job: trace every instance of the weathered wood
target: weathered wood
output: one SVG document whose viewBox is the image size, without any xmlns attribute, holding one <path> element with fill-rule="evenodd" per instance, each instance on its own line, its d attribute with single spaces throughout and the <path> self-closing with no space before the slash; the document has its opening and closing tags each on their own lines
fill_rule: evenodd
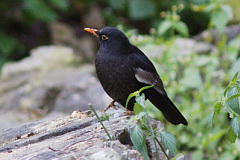
<svg viewBox="0 0 240 160">
<path fill-rule="evenodd" d="M 1 132 L 0 133 L 0 160 L 10 160 L 16 159 L 20 160 L 33 159 L 95 159 L 93 160 L 102 159 L 106 160 L 109 159 L 115 160 L 130 159 L 142 159 L 141 154 L 137 151 L 132 149 L 130 140 L 125 130 L 129 120 L 130 116 L 125 116 L 122 112 L 116 112 L 111 114 L 108 120 L 102 121 L 110 133 L 110 134 L 121 140 L 112 141 L 108 141 L 108 138 L 102 127 L 95 116 L 91 117 L 85 116 L 84 119 L 80 118 L 73 118 L 70 116 L 56 119 L 52 118 L 44 119 L 13 128 L 7 129 Z"/>
</svg>

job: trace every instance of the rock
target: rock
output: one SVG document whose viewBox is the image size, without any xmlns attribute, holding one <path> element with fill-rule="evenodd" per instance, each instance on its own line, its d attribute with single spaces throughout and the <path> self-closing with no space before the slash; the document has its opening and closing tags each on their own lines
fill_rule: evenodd
<svg viewBox="0 0 240 160">
<path fill-rule="evenodd" d="M 93 65 L 87 64 L 81 66 L 72 49 L 58 46 L 45 46 L 47 47 L 42 47 L 32 50 L 31 56 L 26 58 L 21 61 L 13 63 L 9 63 L 4 66 L 2 72 L 0 79 L 0 117 L 5 116 L 4 124 L 2 118 L 0 122 L 0 128 L 10 121 L 12 124 L 18 124 L 17 122 L 22 121 L 24 122 L 30 119 L 37 119 L 42 117 L 49 113 L 56 112 L 63 114 L 71 113 L 74 110 L 84 110 L 88 109 L 88 103 L 92 103 L 98 109 L 106 107 L 111 100 L 103 90 L 95 75 L 95 70 Z M 16 119 L 9 116 L 7 117 L 4 115 L 16 115 Z"/>
<path fill-rule="evenodd" d="M 172 46 L 177 50 L 179 55 L 189 55 L 193 53 L 204 54 L 208 54 L 216 51 L 216 47 L 206 42 L 200 42 L 187 38 L 176 38 L 172 44 L 170 45 Z M 159 57 L 162 53 L 166 52 L 169 47 L 164 44 L 159 45 L 153 44 L 146 44 L 148 45 L 139 46 L 143 52 L 149 56 L 150 58 Z"/>
<path fill-rule="evenodd" d="M 211 29 L 213 30 L 206 30 L 202 32 L 197 35 L 194 36 L 193 39 L 199 41 L 206 41 L 213 40 L 211 41 L 213 44 L 217 44 L 222 38 L 221 34 L 219 33 L 218 33 L 216 29 Z M 238 24 L 234 25 L 227 26 L 224 30 L 225 35 L 226 33 L 227 39 L 227 43 L 236 37 L 240 34 L 240 25 Z"/>
<path fill-rule="evenodd" d="M 216 47 L 206 42 L 198 42 L 194 40 L 186 38 L 178 38 L 174 41 L 176 42 L 173 44 L 177 48 L 179 52 L 177 52 L 181 55 L 189 55 L 193 53 L 204 54 L 210 54 L 208 53 L 216 51 Z"/>
<path fill-rule="evenodd" d="M 74 52 L 77 56 L 76 58 L 80 59 L 81 61 L 85 63 L 88 62 L 92 62 L 94 59 L 96 51 L 96 42 L 88 35 L 84 36 L 82 33 L 80 36 L 76 36 L 76 32 L 72 26 L 71 28 L 71 26 L 61 22 L 51 22 L 49 25 L 49 29 L 51 34 L 51 38 L 54 45 L 66 46 L 67 47 L 73 48 Z M 82 32 L 80 33 L 84 32 L 82 27 Z"/>
<path fill-rule="evenodd" d="M 108 141 L 108 137 L 107 135 L 98 121 L 95 116 L 81 119 L 77 118 L 71 118 L 71 116 L 56 118 L 45 118 L 38 121 L 27 123 L 27 124 L 4 130 L 0 133 L 0 160 L 9 160 L 16 159 L 20 160 L 31 159 L 87 159 L 96 160 L 100 159 L 111 160 L 142 160 L 143 158 L 139 152 L 133 148 L 130 141 L 129 134 L 127 139 L 120 136 L 126 131 L 130 129 L 125 126 L 131 127 L 137 123 L 128 124 L 130 117 L 117 110 L 115 112 L 111 112 L 109 120 L 102 121 L 112 137 L 115 134 L 116 140 L 112 141 Z M 151 121 L 156 126 L 161 126 L 155 129 L 162 129 L 163 125 L 158 121 Z M 160 149 L 159 153 L 163 160 L 165 159 L 163 152 Z M 88 110 L 85 114 L 92 114 Z M 99 116 L 104 116 L 104 115 L 99 112 Z M 154 152 L 149 149 L 149 153 Z M 118 114 L 117 118 L 114 114 Z"/>
</svg>

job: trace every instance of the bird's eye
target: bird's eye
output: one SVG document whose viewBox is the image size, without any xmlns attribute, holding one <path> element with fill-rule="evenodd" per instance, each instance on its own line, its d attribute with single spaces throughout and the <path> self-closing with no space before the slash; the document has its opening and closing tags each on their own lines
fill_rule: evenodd
<svg viewBox="0 0 240 160">
<path fill-rule="evenodd" d="M 109 38 L 105 35 L 103 35 L 101 36 L 102 40 L 107 40 Z"/>
</svg>

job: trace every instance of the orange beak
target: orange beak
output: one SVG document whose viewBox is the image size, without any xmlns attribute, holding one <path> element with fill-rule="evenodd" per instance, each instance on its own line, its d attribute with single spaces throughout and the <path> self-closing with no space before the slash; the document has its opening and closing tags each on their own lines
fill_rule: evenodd
<svg viewBox="0 0 240 160">
<path fill-rule="evenodd" d="M 99 35 L 95 32 L 99 31 L 97 29 L 85 28 L 84 29 L 84 30 L 92 34 L 97 37 L 99 37 Z"/>
</svg>

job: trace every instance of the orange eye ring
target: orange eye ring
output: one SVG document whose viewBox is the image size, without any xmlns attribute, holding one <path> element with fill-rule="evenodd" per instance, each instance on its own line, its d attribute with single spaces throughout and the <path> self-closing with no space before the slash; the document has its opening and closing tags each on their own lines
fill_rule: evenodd
<svg viewBox="0 0 240 160">
<path fill-rule="evenodd" d="M 110 39 L 105 35 L 103 35 L 101 36 L 102 40 L 105 40 Z"/>
</svg>

